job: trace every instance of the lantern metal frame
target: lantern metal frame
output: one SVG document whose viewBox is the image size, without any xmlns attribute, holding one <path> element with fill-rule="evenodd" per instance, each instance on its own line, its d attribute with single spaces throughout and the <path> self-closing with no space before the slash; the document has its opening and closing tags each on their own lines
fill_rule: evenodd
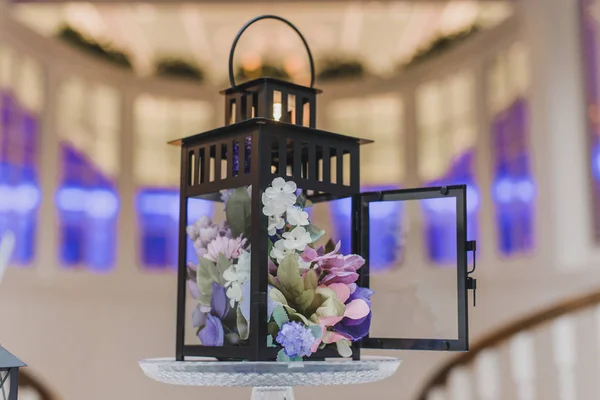
<svg viewBox="0 0 600 400">
<path fill-rule="evenodd" d="M 350 197 L 352 201 L 352 225 L 351 246 L 354 253 L 363 255 L 367 264 L 359 270 L 359 284 L 368 287 L 370 282 L 369 262 L 369 204 L 378 201 L 396 201 L 450 197 L 456 197 L 457 234 L 458 318 L 458 340 L 438 339 L 389 339 L 368 337 L 352 344 L 353 359 L 360 359 L 360 348 L 439 350 L 468 350 L 467 280 L 466 199 L 466 185 L 426 188 L 360 194 L 360 146 L 372 141 L 316 129 L 316 95 L 321 92 L 314 88 L 314 62 L 307 43 L 298 30 L 289 21 L 277 16 L 265 15 L 253 19 L 242 28 L 235 39 L 230 53 L 229 72 L 231 88 L 224 91 L 226 105 L 225 126 L 171 142 L 181 147 L 181 160 L 179 250 L 177 285 L 176 360 L 183 361 L 186 357 L 199 356 L 215 357 L 221 360 L 271 361 L 276 359 L 279 349 L 267 346 L 267 313 L 268 271 L 265 267 L 268 256 L 268 218 L 261 211 L 261 195 L 276 177 L 293 180 L 311 202 L 315 203 Z M 252 247 L 251 253 L 249 342 L 243 346 L 222 346 L 186 345 L 185 340 L 187 281 L 187 244 L 188 198 L 201 198 L 219 201 L 219 190 L 252 185 L 251 203 Z M 311 87 L 306 87 L 272 78 L 261 78 L 239 85 L 235 83 L 233 72 L 233 53 L 241 35 L 251 24 L 264 19 L 276 19 L 293 28 L 303 41 L 309 56 L 311 72 Z M 280 91 L 282 102 L 290 96 L 295 96 L 295 109 L 288 115 L 288 104 L 281 108 L 286 111 L 278 121 L 273 118 L 274 105 L 273 94 Z M 310 355 L 311 361 L 340 356 L 335 349 L 326 348 Z M 335 176 L 331 176 L 333 162 L 335 162 Z M 305 119 L 304 109 L 311 114 Z"/>
</svg>

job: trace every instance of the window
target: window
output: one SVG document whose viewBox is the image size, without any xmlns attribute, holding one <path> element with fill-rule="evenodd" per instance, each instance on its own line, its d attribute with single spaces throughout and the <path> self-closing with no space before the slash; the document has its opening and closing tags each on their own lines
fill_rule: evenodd
<svg viewBox="0 0 600 400">
<path fill-rule="evenodd" d="M 38 208 L 41 195 L 38 174 L 39 115 L 41 110 L 43 85 L 41 67 L 31 58 L 22 56 L 18 57 L 10 48 L 0 46 L 0 236 L 10 230 L 15 236 L 15 246 L 12 256 L 12 263 L 16 265 L 26 265 L 34 261 Z"/>
<path fill-rule="evenodd" d="M 73 77 L 62 84 L 59 94 L 59 133 L 61 137 L 61 176 L 55 200 L 58 210 L 60 237 L 60 261 L 67 268 L 81 267 L 96 272 L 109 272 L 114 265 L 116 253 L 117 229 L 117 221 L 120 201 L 116 186 L 115 177 L 119 170 L 120 98 L 117 90 L 111 87 L 87 82 Z"/>
<path fill-rule="evenodd" d="M 168 146 L 166 142 L 210 129 L 213 115 L 211 106 L 205 102 L 192 100 L 175 100 L 147 95 L 138 97 L 135 106 L 135 139 L 134 172 L 139 188 L 136 201 L 136 207 L 139 243 L 138 255 L 141 263 L 146 270 L 176 269 L 177 263 L 179 228 L 179 210 L 180 150 L 179 146 Z M 203 215 L 212 215 L 212 202 L 201 200 L 191 200 L 188 210 L 188 223 L 192 223 Z M 196 256 L 192 246 L 188 246 L 188 260 L 194 260 Z"/>
<path fill-rule="evenodd" d="M 526 52 L 522 46 L 517 43 L 497 57 L 490 72 L 490 104 L 493 117 L 492 124 L 493 167 L 494 175 L 491 195 L 495 205 L 496 221 L 499 241 L 498 246 L 501 253 L 506 256 L 530 251 L 534 244 L 534 220 L 535 184 L 531 170 L 528 133 L 529 129 L 527 103 L 524 99 L 527 91 L 528 84 Z"/>
<path fill-rule="evenodd" d="M 361 182 L 365 185 L 361 191 L 391 190 L 399 187 L 404 178 L 403 135 L 403 105 L 401 99 L 394 95 L 382 95 L 363 99 L 351 99 L 338 101 L 331 107 L 329 124 L 332 131 L 348 135 L 374 140 L 374 143 L 361 147 Z M 371 212 L 371 229 L 378 234 L 371 236 L 376 239 L 371 244 L 370 268 L 374 272 L 383 271 L 398 266 L 402 259 L 401 248 L 402 233 L 401 220 L 403 210 L 398 202 L 383 202 L 374 207 Z M 341 240 L 342 244 L 340 252 L 347 254 L 351 253 L 351 199 L 341 199 L 330 203 L 334 240 Z"/>
<path fill-rule="evenodd" d="M 382 95 L 363 99 L 351 99 L 338 101 L 331 106 L 330 113 L 329 127 L 332 131 L 346 135 L 374 140 L 374 143 L 366 145 L 361 148 L 361 183 L 368 185 L 399 185 L 404 178 L 403 135 L 403 104 L 399 97 L 392 95 Z"/>
<path fill-rule="evenodd" d="M 598 2 L 590 0 L 580 0 L 581 7 L 583 52 L 584 58 L 584 69 L 587 110 L 587 124 L 590 147 L 590 157 L 593 181 L 593 188 L 592 197 L 594 208 L 594 229 L 596 242 L 600 244 L 600 118 L 599 77 L 597 72 L 598 64 L 598 48 L 599 44 L 598 39 Z"/>
<path fill-rule="evenodd" d="M 477 240 L 478 214 L 480 199 L 479 192 L 475 178 L 475 163 L 476 123 L 474 111 L 475 102 L 474 77 L 470 71 L 462 71 L 443 80 L 427 82 L 416 89 L 416 121 L 419 150 L 418 169 L 420 178 L 428 186 L 436 186 L 456 184 L 467 184 L 467 233 L 469 240 Z M 445 202 L 422 202 L 423 206 L 426 248 L 429 259 L 440 265 L 453 263 L 456 259 L 455 234 L 456 211 L 445 206 Z"/>
</svg>

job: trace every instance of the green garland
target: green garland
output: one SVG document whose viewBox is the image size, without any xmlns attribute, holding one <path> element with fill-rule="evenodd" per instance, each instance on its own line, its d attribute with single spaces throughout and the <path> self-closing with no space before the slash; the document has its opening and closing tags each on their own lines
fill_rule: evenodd
<svg viewBox="0 0 600 400">
<path fill-rule="evenodd" d="M 450 35 L 438 37 L 428 46 L 416 52 L 416 53 L 409 62 L 399 66 L 401 69 L 405 68 L 412 67 L 434 57 L 438 56 L 458 44 L 463 42 L 481 30 L 478 25 L 474 25 L 466 29 Z"/>
<path fill-rule="evenodd" d="M 282 66 L 272 63 L 265 63 L 256 69 L 252 70 L 245 69 L 243 66 L 238 66 L 235 71 L 236 80 L 243 81 L 247 81 L 263 77 L 267 77 L 285 80 L 291 79 L 289 75 Z"/>
<path fill-rule="evenodd" d="M 127 54 L 116 49 L 111 45 L 100 43 L 86 37 L 80 32 L 69 26 L 63 26 L 56 36 L 70 45 L 111 63 L 127 69 L 132 69 L 132 65 Z"/>
<path fill-rule="evenodd" d="M 176 58 L 162 58 L 156 62 L 156 75 L 162 77 L 180 78 L 184 79 L 197 81 L 199 83 L 205 80 L 205 75 L 202 69 L 190 62 Z"/>
<path fill-rule="evenodd" d="M 324 57 L 320 62 L 321 66 L 317 74 L 317 79 L 322 82 L 343 79 L 359 78 L 365 75 L 366 69 L 362 63 L 362 62 L 357 59 L 341 57 L 330 56 L 328 57 Z"/>
</svg>

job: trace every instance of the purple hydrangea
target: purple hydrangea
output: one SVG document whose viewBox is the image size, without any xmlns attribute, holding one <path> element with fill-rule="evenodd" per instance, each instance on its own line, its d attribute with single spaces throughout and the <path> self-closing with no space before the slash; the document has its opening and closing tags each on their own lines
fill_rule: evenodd
<svg viewBox="0 0 600 400">
<path fill-rule="evenodd" d="M 285 354 L 291 358 L 307 356 L 311 355 L 311 349 L 316 339 L 310 329 L 297 322 L 286 322 L 281 328 L 277 336 L 276 340 L 283 348 Z"/>
</svg>

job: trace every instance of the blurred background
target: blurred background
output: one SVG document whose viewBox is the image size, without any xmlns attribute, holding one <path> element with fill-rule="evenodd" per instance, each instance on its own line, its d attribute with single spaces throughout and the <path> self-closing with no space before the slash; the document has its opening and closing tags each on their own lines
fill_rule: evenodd
<svg viewBox="0 0 600 400">
<path fill-rule="evenodd" d="M 0 343 L 30 365 L 23 371 L 23 400 L 186 399 L 250 398 L 250 390 L 173 387 L 146 379 L 136 362 L 142 358 L 175 355 L 175 279 L 178 215 L 179 151 L 165 142 L 224 125 L 224 105 L 218 91 L 227 88 L 227 58 L 234 35 L 248 19 L 267 13 L 286 17 L 303 32 L 315 56 L 319 89 L 317 125 L 323 129 L 375 140 L 361 151 L 361 180 L 363 191 L 460 183 L 468 185 L 468 239 L 477 241 L 477 307 L 470 310 L 471 352 L 461 355 L 431 352 L 380 352 L 405 360 L 395 377 L 363 387 L 298 388 L 297 398 L 382 399 L 586 400 L 600 398 L 600 141 L 598 101 L 600 4 L 597 0 L 383 0 L 379 1 L 245 0 L 92 0 L 88 2 L 0 0 L 0 233 L 13 232 L 16 240 L 10 267 L 0 287 Z M 456 282 L 449 282 L 447 270 L 453 267 L 452 208 L 389 203 L 372 214 L 379 238 L 371 241 L 374 268 L 382 275 L 377 317 L 405 333 L 407 327 L 428 337 L 444 329 L 430 324 L 455 325 Z M 275 21 L 262 21 L 248 30 L 237 47 L 234 69 L 239 79 L 269 75 L 308 85 L 308 62 L 302 44 L 292 30 Z M 349 203 L 341 201 L 314 210 L 316 220 L 335 238 L 348 242 Z M 204 214 L 216 211 L 207 204 Z"/>
</svg>

